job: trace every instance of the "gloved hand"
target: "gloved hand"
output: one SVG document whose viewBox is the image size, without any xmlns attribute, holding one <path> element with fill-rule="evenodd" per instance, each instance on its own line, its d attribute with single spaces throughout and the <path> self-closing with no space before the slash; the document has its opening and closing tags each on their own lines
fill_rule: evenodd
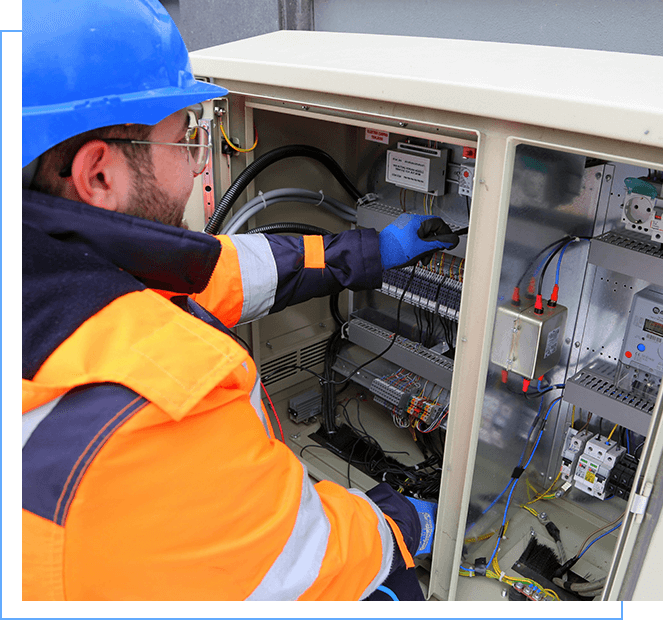
<svg viewBox="0 0 663 620">
<path fill-rule="evenodd" d="M 417 499 L 409 497 L 406 497 L 416 508 L 421 524 L 421 535 L 418 547 L 414 555 L 418 555 L 431 552 L 436 519 L 437 507 L 437 503 Z"/>
<path fill-rule="evenodd" d="M 429 259 L 436 251 L 453 249 L 459 243 L 459 238 L 440 217 L 411 214 L 402 214 L 393 222 L 379 233 L 379 245 L 383 269 L 413 265 L 422 260 Z"/>
</svg>

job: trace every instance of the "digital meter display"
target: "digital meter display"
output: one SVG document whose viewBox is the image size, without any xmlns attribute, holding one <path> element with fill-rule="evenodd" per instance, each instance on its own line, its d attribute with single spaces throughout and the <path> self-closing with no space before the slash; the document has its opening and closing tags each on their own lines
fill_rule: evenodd
<svg viewBox="0 0 663 620">
<path fill-rule="evenodd" d="M 649 319 L 645 319 L 643 329 L 645 331 L 654 334 L 658 336 L 663 337 L 663 324 L 652 321 Z"/>
</svg>

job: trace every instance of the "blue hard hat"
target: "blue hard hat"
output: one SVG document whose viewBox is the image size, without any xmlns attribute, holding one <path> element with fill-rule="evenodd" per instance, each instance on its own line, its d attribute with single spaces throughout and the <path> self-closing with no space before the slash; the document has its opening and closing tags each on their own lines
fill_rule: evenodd
<svg viewBox="0 0 663 620">
<path fill-rule="evenodd" d="M 130 123 L 153 125 L 179 109 L 228 93 L 225 88 L 193 79 L 186 46 L 171 17 L 157 0 L 23 0 L 23 167 L 50 148 L 66 139 L 89 130 L 111 125 Z"/>
</svg>

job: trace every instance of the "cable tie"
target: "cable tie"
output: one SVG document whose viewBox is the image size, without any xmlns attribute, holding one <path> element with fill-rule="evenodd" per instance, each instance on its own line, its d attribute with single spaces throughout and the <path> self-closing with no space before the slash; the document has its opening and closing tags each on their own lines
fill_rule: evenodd
<svg viewBox="0 0 663 620">
<path fill-rule="evenodd" d="M 267 208 L 268 205 L 267 204 L 263 193 L 262 190 L 259 190 L 258 195 L 261 199 L 263 204 L 263 209 Z"/>
<path fill-rule="evenodd" d="M 499 579 L 499 580 L 501 583 L 506 575 L 507 574 L 503 571 L 501 571 Z"/>
<path fill-rule="evenodd" d="M 325 198 L 324 194 L 322 190 L 319 190 L 320 196 L 321 194 L 321 198 L 320 201 L 314 206 L 318 206 L 322 204 L 325 199 Z"/>
</svg>

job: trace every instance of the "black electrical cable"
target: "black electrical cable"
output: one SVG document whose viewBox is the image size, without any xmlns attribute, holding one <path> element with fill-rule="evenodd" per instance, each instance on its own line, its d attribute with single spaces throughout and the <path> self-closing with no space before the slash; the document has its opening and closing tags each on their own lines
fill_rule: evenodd
<svg viewBox="0 0 663 620">
<path fill-rule="evenodd" d="M 397 339 L 401 321 L 400 317 L 403 300 L 413 280 L 415 273 L 415 266 L 412 266 L 410 276 L 407 283 L 404 287 L 403 292 L 399 300 L 397 308 L 397 319 L 393 337 L 390 343 L 385 350 L 362 364 L 349 374 L 344 380 L 332 382 L 335 385 L 343 385 L 349 381 L 357 373 L 363 368 L 369 364 L 382 357 L 393 347 Z"/>
<path fill-rule="evenodd" d="M 362 195 L 336 161 L 324 151 L 309 145 L 290 145 L 277 148 L 264 154 L 246 167 L 232 184 L 218 203 L 210 219 L 203 230 L 209 234 L 217 234 L 234 203 L 244 190 L 256 177 L 261 172 L 266 168 L 276 162 L 289 157 L 302 156 L 313 159 L 323 164 L 332 174 L 355 201 L 359 200 Z"/>
<path fill-rule="evenodd" d="M 361 421 L 360 412 L 360 402 L 355 398 L 351 398 L 345 404 L 339 403 L 346 423 L 359 437 L 347 448 L 351 450 L 349 461 L 357 466 L 363 467 L 364 471 L 375 479 L 385 481 L 393 487 L 404 491 L 408 494 L 435 500 L 439 497 L 440 476 L 439 467 L 442 463 L 442 458 L 436 454 L 430 455 L 416 465 L 408 466 L 402 464 L 392 458 L 388 460 L 387 455 L 391 454 L 408 453 L 403 451 L 387 451 L 382 448 L 375 438 L 369 435 Z M 355 400 L 357 408 L 357 421 L 362 429 L 358 428 L 351 421 L 348 410 L 348 405 Z M 355 449 L 363 439 L 373 450 L 364 451 L 363 457 L 355 456 Z"/>
<path fill-rule="evenodd" d="M 542 269 L 540 273 L 537 290 L 537 294 L 540 295 L 542 294 L 542 287 L 546 272 L 549 265 L 557 254 L 563 249 L 566 245 L 570 241 L 574 239 L 583 240 L 589 240 L 592 238 L 586 237 L 580 237 L 572 236 L 567 239 L 556 248 L 555 251 L 551 253 Z"/>
<path fill-rule="evenodd" d="M 537 254 L 524 271 L 517 283 L 518 288 L 522 288 L 523 281 L 532 268 L 536 265 L 540 257 L 544 255 L 548 250 L 556 245 L 561 245 L 573 238 L 574 237 L 567 236 L 551 243 L 544 248 L 539 252 Z"/>
<path fill-rule="evenodd" d="M 336 419 L 336 396 L 333 365 L 342 344 L 342 332 L 339 327 L 328 340 L 325 350 L 322 389 L 322 425 L 324 430 L 329 434 L 334 434 L 337 430 Z"/>
<path fill-rule="evenodd" d="M 309 235 L 328 235 L 333 233 L 325 229 L 317 226 L 295 222 L 283 222 L 263 225 L 246 231 L 247 234 L 277 234 L 282 233 L 286 234 Z"/>
</svg>

